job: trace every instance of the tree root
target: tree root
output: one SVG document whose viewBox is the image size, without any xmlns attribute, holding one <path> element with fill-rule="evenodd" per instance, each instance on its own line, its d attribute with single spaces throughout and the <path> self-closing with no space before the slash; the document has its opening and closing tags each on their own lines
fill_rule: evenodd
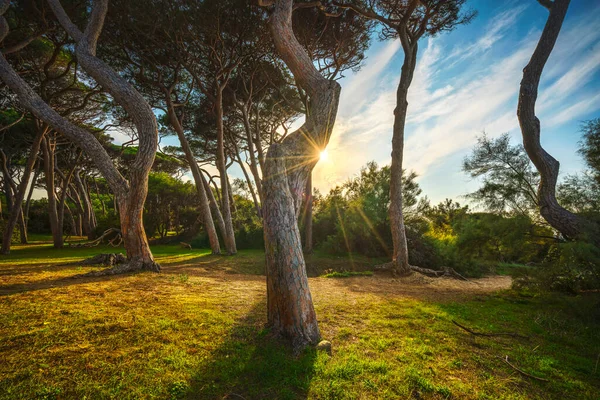
<svg viewBox="0 0 600 400">
<path fill-rule="evenodd" d="M 465 281 L 472 282 L 457 272 L 452 268 L 446 267 L 442 267 L 442 270 L 437 271 L 437 270 L 410 265 L 410 270 L 430 277 L 449 277 Z M 393 262 L 389 262 L 384 264 L 378 265 L 374 267 L 374 271 L 379 272 L 386 271 L 390 272 L 396 276 L 397 272 L 394 268 Z"/>
<path fill-rule="evenodd" d="M 84 260 L 80 263 L 83 265 L 104 265 L 113 266 L 127 262 L 125 255 L 118 253 L 102 253 L 104 254 L 99 254 Z"/>
<path fill-rule="evenodd" d="M 160 265 L 154 261 L 150 262 L 146 262 L 142 260 L 129 260 L 122 254 L 117 253 L 115 254 L 100 254 L 85 260 L 81 263 L 84 265 L 106 265 L 112 267 L 98 271 L 93 271 L 83 274 L 75 275 L 74 278 L 85 277 L 93 277 L 106 276 L 144 271 L 159 272 L 161 271 Z"/>
</svg>

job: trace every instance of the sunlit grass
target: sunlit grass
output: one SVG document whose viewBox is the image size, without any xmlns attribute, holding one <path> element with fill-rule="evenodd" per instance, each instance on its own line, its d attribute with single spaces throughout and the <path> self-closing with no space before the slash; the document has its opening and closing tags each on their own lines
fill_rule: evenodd
<svg viewBox="0 0 600 400">
<path fill-rule="evenodd" d="M 188 250 L 173 246 L 157 246 L 152 248 L 164 271 L 160 274 L 149 273 L 90 279 L 68 279 L 70 275 L 87 270 L 81 266 L 53 267 L 55 261 L 80 259 L 99 251 L 86 249 L 55 250 L 45 247 L 17 249 L 8 257 L 0 260 L 0 399 L 158 398 L 231 399 L 380 399 L 416 398 L 433 399 L 530 399 L 597 398 L 600 374 L 595 365 L 600 348 L 599 296 L 595 293 L 582 297 L 524 297 L 516 293 L 451 295 L 430 285 L 415 286 L 408 281 L 389 282 L 389 278 L 373 276 L 310 280 L 322 336 L 333 343 L 333 357 L 310 350 L 297 358 L 270 337 L 266 328 L 266 308 L 263 252 L 245 250 L 235 257 L 212 256 L 205 250 Z M 475 337 L 454 326 L 453 319 L 481 332 L 511 331 L 530 336 L 530 340 L 498 337 Z M 349 267 L 348 259 L 317 254 L 308 259 L 320 269 Z M 501 360 L 506 355 L 524 371 L 550 381 L 540 382 L 520 375 Z M 41 285 L 35 276 L 41 267 L 55 286 Z M 20 281 L 19 291 L 1 292 Z"/>
</svg>

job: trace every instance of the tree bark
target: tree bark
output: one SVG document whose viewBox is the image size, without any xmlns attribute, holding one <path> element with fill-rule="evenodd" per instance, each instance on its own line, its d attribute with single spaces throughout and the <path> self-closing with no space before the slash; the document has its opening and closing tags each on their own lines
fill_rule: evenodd
<svg viewBox="0 0 600 400">
<path fill-rule="evenodd" d="M 224 148 L 223 106 L 222 102 L 223 96 L 223 89 L 218 85 L 215 105 L 217 116 L 217 165 L 220 175 L 220 181 L 222 208 L 222 213 L 225 225 L 225 235 L 224 240 L 227 253 L 231 255 L 237 253 L 234 230 L 232 221 L 230 197 L 229 182 L 228 182 Z"/>
<path fill-rule="evenodd" d="M 58 207 L 56 199 L 55 180 L 55 165 L 54 148 L 50 138 L 44 137 L 42 144 L 42 149 L 44 164 L 44 173 L 46 185 L 46 189 L 48 198 L 48 213 L 53 240 L 53 244 L 54 248 L 63 248 L 63 238 L 62 225 L 60 224 Z"/>
<path fill-rule="evenodd" d="M 23 174 L 17 193 L 16 193 L 12 209 L 7 221 L 3 235 L 2 247 L 1 250 L 2 254 L 9 254 L 10 252 L 12 233 L 19 217 L 23 218 L 22 204 L 29 182 L 31 173 L 34 167 L 41 144 L 45 134 L 45 130 L 39 132 L 35 138 Z M 25 223 L 22 229 L 26 229 Z"/>
<path fill-rule="evenodd" d="M 185 136 L 183 128 L 176 114 L 172 103 L 170 99 L 170 95 L 167 95 L 167 102 L 168 118 L 176 133 L 189 166 L 194 180 L 200 201 L 200 212 L 203 222 L 204 228 L 208 236 L 212 254 L 220 254 L 220 245 L 219 240 L 214 223 L 210 207 L 208 196 L 203 181 L 202 174 L 191 149 L 188 141 Z"/>
<path fill-rule="evenodd" d="M 537 99 L 539 83 L 544 67 L 553 49 L 569 6 L 570 0 L 556 0 L 542 3 L 549 8 L 549 16 L 539 41 L 529 62 L 523 71 L 523 76 L 520 86 L 517 114 L 523 138 L 523 142 L 526 152 L 540 174 L 540 182 L 537 193 L 538 202 L 541 215 L 551 226 L 560 232 L 567 238 L 576 238 L 583 233 L 585 224 L 579 217 L 560 206 L 556 198 L 556 184 L 558 178 L 560 163 L 541 147 L 540 137 L 541 131 L 540 122 L 535 113 L 535 104 Z"/>
<path fill-rule="evenodd" d="M 313 213 L 313 207 L 312 184 L 312 172 L 308 177 L 305 192 L 305 201 L 306 203 L 304 215 L 304 252 L 307 254 L 311 254 L 313 251 L 313 231 L 312 227 Z"/>
<path fill-rule="evenodd" d="M 392 143 L 390 188 L 390 205 L 389 212 L 393 246 L 392 262 L 396 273 L 400 275 L 405 275 L 411 272 L 408 257 L 408 248 L 403 214 L 402 181 L 403 157 L 406 116 L 408 107 L 408 91 L 414 75 L 418 47 L 417 42 L 408 43 L 408 40 L 401 39 L 405 55 L 396 96 L 396 107 L 394 111 L 394 119 Z"/>
<path fill-rule="evenodd" d="M 148 174 L 153 164 L 158 143 L 158 134 L 156 118 L 150 106 L 139 92 L 121 76 L 96 57 L 96 47 L 108 8 L 108 0 L 94 0 L 92 7 L 90 17 L 83 32 L 72 22 L 58 0 L 47 0 L 56 18 L 67 32 L 75 41 L 75 52 L 79 65 L 97 82 L 114 97 L 132 119 L 137 131 L 139 140 L 138 152 L 131 166 L 128 181 L 121 175 L 106 151 L 95 137 L 80 127 L 73 124 L 61 116 L 46 103 L 17 74 L 7 61 L 4 55 L 0 54 L 0 77 L 12 91 L 16 93 L 21 104 L 36 116 L 75 142 L 91 158 L 110 186 L 119 204 L 122 227 L 128 233 L 123 235 L 124 241 L 132 241 L 125 244 L 129 264 L 128 268 L 118 270 L 122 272 L 138 269 L 160 270 L 152 256 L 144 230 L 141 217 L 144 202 L 148 189 Z M 0 42 L 8 32 L 8 24 L 3 15 L 10 4 L 10 0 L 0 0 Z"/>
<path fill-rule="evenodd" d="M 95 240 L 95 228 L 93 225 L 93 207 L 87 193 L 87 191 L 82 181 L 78 171 L 74 173 L 75 182 L 81 203 L 82 209 L 82 218 L 83 228 L 84 232 L 88 238 L 88 240 Z"/>
<path fill-rule="evenodd" d="M 269 24 L 277 52 L 292 72 L 296 80 L 310 97 L 310 107 L 304 125 L 286 137 L 280 144 L 275 143 L 270 146 L 266 156 L 263 183 L 264 200 L 263 209 L 263 219 L 267 273 L 267 291 L 268 321 L 274 333 L 291 341 L 296 352 L 308 345 L 316 344 L 321 337 L 309 287 L 298 225 L 298 216 L 308 175 L 318 160 L 319 151 L 325 148 L 329 140 L 337 112 L 340 90 L 340 85 L 323 77 L 316 69 L 312 61 L 294 35 L 291 21 L 293 6 L 293 0 L 275 1 Z"/>
</svg>

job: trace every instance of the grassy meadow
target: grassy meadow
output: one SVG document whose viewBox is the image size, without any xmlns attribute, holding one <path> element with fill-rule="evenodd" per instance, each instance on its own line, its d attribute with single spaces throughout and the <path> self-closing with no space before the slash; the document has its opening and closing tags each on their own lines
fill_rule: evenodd
<svg viewBox="0 0 600 400">
<path fill-rule="evenodd" d="M 0 399 L 461 399 L 598 399 L 600 395 L 600 295 L 596 292 L 578 296 L 546 295 L 512 291 L 508 276 L 492 276 L 468 282 L 414 276 L 397 279 L 364 271 L 379 261 L 356 257 L 351 260 L 317 253 L 309 258 L 310 283 L 323 338 L 332 342 L 333 356 L 311 349 L 296 357 L 269 336 L 266 324 L 264 263 L 262 251 L 243 251 L 235 257 L 212 256 L 205 250 L 186 250 L 174 245 L 152 247 L 164 272 L 93 278 L 72 277 L 99 267 L 80 266 L 81 259 L 113 248 L 67 248 L 56 251 L 43 241 L 25 246 L 16 246 L 10 255 L 0 257 Z M 474 335 L 454 325 L 453 320 L 478 333 L 512 332 L 527 337 Z"/>
</svg>

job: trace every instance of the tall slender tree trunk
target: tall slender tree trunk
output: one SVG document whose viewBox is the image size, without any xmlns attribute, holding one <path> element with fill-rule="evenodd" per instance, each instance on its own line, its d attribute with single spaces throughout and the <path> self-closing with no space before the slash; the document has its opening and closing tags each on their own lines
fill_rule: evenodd
<svg viewBox="0 0 600 400">
<path fill-rule="evenodd" d="M 242 108 L 243 122 L 246 134 L 246 139 L 248 148 L 248 152 L 250 161 L 250 169 L 253 176 L 256 187 L 260 201 L 262 202 L 262 180 L 261 175 L 259 172 L 259 166 L 256 158 L 254 140 L 247 108 L 244 105 Z"/>
<path fill-rule="evenodd" d="M 402 181 L 403 160 L 405 129 L 406 118 L 408 106 L 408 91 L 414 75 L 418 45 L 415 41 L 413 44 L 403 44 L 405 58 L 403 63 L 400 80 L 396 95 L 396 107 L 394 111 L 394 120 L 392 142 L 391 167 L 390 190 L 390 206 L 389 211 L 391 230 L 394 250 L 392 258 L 393 268 L 397 274 L 404 275 L 411 272 L 408 257 L 408 249 L 403 212 Z"/>
<path fill-rule="evenodd" d="M 224 143 L 223 108 L 223 89 L 218 85 L 215 105 L 217 116 L 217 165 L 220 175 L 220 179 L 222 208 L 222 212 L 225 225 L 225 230 L 226 234 L 224 238 L 226 251 L 229 255 L 237 253 L 234 230 L 232 221 L 230 197 L 230 192 L 225 158 Z"/>
<path fill-rule="evenodd" d="M 19 210 L 19 216 L 18 221 L 19 225 L 20 237 L 20 243 L 23 244 L 27 244 L 28 242 L 27 228 L 24 214 L 22 204 Z"/>
<path fill-rule="evenodd" d="M 313 216 L 312 176 L 311 172 L 308 177 L 305 192 L 305 203 L 306 201 L 304 216 L 304 252 L 307 254 L 311 254 L 313 251 L 313 228 L 312 224 Z"/>
<path fill-rule="evenodd" d="M 554 0 L 548 4 L 549 16 L 539 41 L 529 62 L 523 71 L 523 76 L 520 86 L 517 114 L 523 137 L 523 142 L 526 152 L 540 174 L 540 182 L 537 193 L 538 202 L 541 215 L 550 225 L 568 238 L 576 238 L 584 232 L 585 222 L 579 217 L 560 206 L 556 198 L 556 186 L 560 165 L 558 161 L 553 157 L 541 146 L 540 137 L 541 131 L 540 122 L 535 113 L 535 104 L 537 99 L 539 83 L 544 67 L 552 51 L 559 34 L 571 0 Z"/>
<path fill-rule="evenodd" d="M 220 245 L 219 240 L 214 223 L 210 207 L 208 196 L 203 182 L 202 175 L 185 134 L 183 128 L 180 123 L 170 99 L 170 94 L 167 99 L 169 121 L 175 130 L 189 166 L 193 177 L 200 202 L 200 212 L 204 228 L 208 236 L 212 254 L 220 254 Z M 222 233 L 226 233 L 224 229 Z"/>
<path fill-rule="evenodd" d="M 247 185 L 253 201 L 257 215 L 260 219 L 262 216 L 261 209 L 259 201 L 251 179 L 245 167 L 239 151 L 237 151 L 236 154 L 238 164 L 240 167 L 246 180 Z"/>
<path fill-rule="evenodd" d="M 95 239 L 95 230 L 92 226 L 93 222 L 92 212 L 93 214 L 93 207 L 87 194 L 87 191 L 84 185 L 78 172 L 75 172 L 74 175 L 75 182 L 81 206 L 82 216 L 83 229 L 89 241 Z"/>
<path fill-rule="evenodd" d="M 29 220 L 29 213 L 32 196 L 34 191 L 37 180 L 41 171 L 40 170 L 40 164 L 38 161 L 37 165 L 38 165 L 35 169 L 34 175 L 32 179 L 31 184 L 29 188 L 28 193 L 25 204 L 24 215 L 25 222 L 26 226 L 28 226 Z M 38 151 L 39 153 L 39 149 L 38 147 Z"/>
<path fill-rule="evenodd" d="M 38 133 L 34 140 L 19 187 L 15 196 L 14 203 L 6 224 L 6 228 L 3 234 L 2 246 L 1 250 L 2 254 L 9 254 L 10 252 L 12 233 L 19 217 L 23 220 L 22 204 L 29 182 L 31 173 L 34 167 L 42 141 L 46 132 L 44 130 L 38 132 Z M 23 222 L 23 229 L 26 233 L 26 227 Z"/>
<path fill-rule="evenodd" d="M 292 27 L 293 0 L 277 0 L 274 5 L 269 24 L 277 52 L 292 72 L 296 81 L 310 96 L 310 108 L 303 126 L 289 135 L 280 143 L 273 143 L 267 152 L 263 181 L 264 200 L 263 217 L 267 274 L 267 295 L 268 321 L 274 333 L 291 341 L 296 352 L 308 345 L 316 344 L 321 337 L 306 274 L 306 268 L 298 226 L 298 216 L 307 179 L 318 159 L 319 151 L 327 146 L 335 120 L 341 87 L 337 82 L 326 79 L 318 72 L 305 50 L 296 39 Z"/>
<path fill-rule="evenodd" d="M 201 174 L 202 183 L 205 189 L 209 202 L 209 206 L 211 210 L 212 216 L 213 216 L 219 231 L 224 239 L 226 236 L 226 232 L 225 223 L 221 212 L 219 206 L 220 201 L 215 198 L 213 191 L 209 183 L 205 178 L 204 174 Z M 216 187 L 214 191 L 217 191 Z"/>
<path fill-rule="evenodd" d="M 44 164 L 44 171 L 48 201 L 48 212 L 53 240 L 53 244 L 55 248 L 63 248 L 63 233 L 59 223 L 58 206 L 57 206 L 55 186 L 55 174 L 54 170 L 55 164 L 54 148 L 49 137 L 44 137 L 42 144 L 42 149 Z"/>
</svg>

